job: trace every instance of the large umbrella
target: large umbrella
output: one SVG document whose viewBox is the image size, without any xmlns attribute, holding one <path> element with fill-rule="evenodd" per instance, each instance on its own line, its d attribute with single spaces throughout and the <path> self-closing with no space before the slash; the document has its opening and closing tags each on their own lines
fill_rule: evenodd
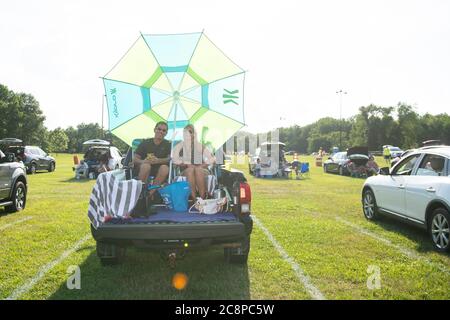
<svg viewBox="0 0 450 320">
<path fill-rule="evenodd" d="M 109 130 L 116 136 L 130 145 L 135 138 L 143 138 L 154 137 L 153 128 L 158 121 L 167 121 L 169 126 L 168 137 L 173 140 L 182 139 L 182 129 L 189 123 L 194 126 L 202 142 L 217 150 L 222 145 L 234 134 L 244 126 L 243 93 L 245 72 L 233 62 L 202 33 L 160 35 L 141 35 L 119 62 L 103 78 L 109 114 Z"/>
</svg>

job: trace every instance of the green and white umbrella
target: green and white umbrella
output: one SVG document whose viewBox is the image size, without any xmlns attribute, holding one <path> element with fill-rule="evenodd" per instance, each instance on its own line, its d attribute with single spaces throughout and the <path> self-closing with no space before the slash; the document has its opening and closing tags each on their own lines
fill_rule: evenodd
<svg viewBox="0 0 450 320">
<path fill-rule="evenodd" d="M 153 137 L 155 124 L 159 121 L 167 121 L 169 126 L 168 138 L 175 140 L 182 140 L 182 130 L 188 123 L 194 126 L 201 141 L 216 150 L 221 146 L 244 125 L 243 95 L 245 71 L 232 61 L 202 33 L 159 35 L 141 35 L 119 62 L 103 77 L 109 116 L 109 130 L 116 136 L 130 145 L 135 138 L 144 138 Z"/>
</svg>

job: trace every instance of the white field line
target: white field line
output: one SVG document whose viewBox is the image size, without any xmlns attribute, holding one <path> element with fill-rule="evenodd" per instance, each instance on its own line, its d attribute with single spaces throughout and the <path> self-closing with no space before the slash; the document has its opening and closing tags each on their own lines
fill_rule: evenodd
<svg viewBox="0 0 450 320">
<path fill-rule="evenodd" d="M 15 225 L 29 220 L 33 218 L 31 217 L 26 217 L 24 218 L 19 220 L 12 223 L 1 226 L 0 227 L 0 231 L 3 231 L 8 228 Z"/>
<path fill-rule="evenodd" d="M 38 272 L 34 277 L 29 279 L 21 286 L 15 289 L 13 292 L 6 300 L 15 300 L 32 289 L 37 282 L 38 282 L 53 268 L 76 251 L 91 237 L 89 233 L 81 239 L 71 248 L 67 251 L 63 252 L 61 256 L 55 260 L 40 268 Z"/>
<path fill-rule="evenodd" d="M 258 218 L 252 215 L 253 220 L 269 239 L 282 257 L 286 261 L 290 264 L 295 273 L 297 277 L 302 283 L 309 294 L 314 300 L 326 300 L 325 296 L 321 293 L 319 289 L 312 284 L 310 279 L 305 273 L 302 269 L 287 253 L 268 230 L 261 222 Z"/>
<path fill-rule="evenodd" d="M 354 224 L 340 217 L 335 217 L 337 221 L 338 221 L 356 230 L 360 233 L 370 237 L 391 247 L 394 248 L 407 257 L 414 260 L 419 260 L 433 267 L 437 268 L 442 272 L 450 274 L 450 270 L 444 266 L 438 263 L 433 262 L 428 259 L 409 249 L 394 243 L 388 239 L 384 238 L 360 226 Z"/>
</svg>

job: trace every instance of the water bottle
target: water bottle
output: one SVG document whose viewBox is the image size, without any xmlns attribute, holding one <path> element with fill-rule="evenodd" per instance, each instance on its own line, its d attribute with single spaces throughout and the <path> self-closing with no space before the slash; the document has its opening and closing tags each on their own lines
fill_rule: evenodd
<svg viewBox="0 0 450 320">
<path fill-rule="evenodd" d="M 155 176 L 154 178 L 154 176 L 149 176 L 148 180 L 148 184 L 149 186 L 153 185 L 154 181 Z"/>
</svg>

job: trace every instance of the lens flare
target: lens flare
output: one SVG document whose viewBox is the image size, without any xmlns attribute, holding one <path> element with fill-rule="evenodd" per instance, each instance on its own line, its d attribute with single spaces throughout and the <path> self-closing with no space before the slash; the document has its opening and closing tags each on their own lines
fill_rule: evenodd
<svg viewBox="0 0 450 320">
<path fill-rule="evenodd" d="M 172 286 L 178 290 L 182 290 L 186 287 L 188 282 L 188 278 L 186 274 L 182 273 L 177 273 L 173 276 L 172 281 Z"/>
</svg>

